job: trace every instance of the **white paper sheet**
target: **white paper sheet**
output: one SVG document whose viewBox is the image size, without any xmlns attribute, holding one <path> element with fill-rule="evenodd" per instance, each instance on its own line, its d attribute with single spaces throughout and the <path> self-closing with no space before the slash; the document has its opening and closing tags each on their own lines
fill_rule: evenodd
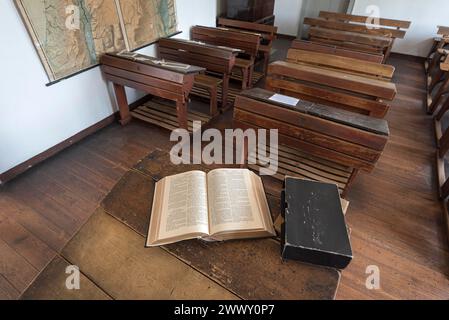
<svg viewBox="0 0 449 320">
<path fill-rule="evenodd" d="M 269 100 L 280 103 L 286 104 L 292 106 L 296 106 L 300 101 L 300 100 L 293 97 L 288 96 L 279 94 L 274 94 L 273 96 L 269 98 Z"/>
</svg>

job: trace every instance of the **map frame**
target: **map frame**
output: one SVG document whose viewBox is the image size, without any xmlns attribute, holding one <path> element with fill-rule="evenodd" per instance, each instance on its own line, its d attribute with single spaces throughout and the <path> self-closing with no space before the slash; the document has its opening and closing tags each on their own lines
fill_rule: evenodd
<svg viewBox="0 0 449 320">
<path fill-rule="evenodd" d="M 28 14 L 23 2 L 25 0 L 13 0 L 30 37 L 49 80 L 46 86 L 50 86 L 64 80 L 78 75 L 99 66 L 99 62 L 94 63 L 73 72 L 68 73 L 62 76 L 58 77 L 52 68 L 48 56 L 41 43 L 32 21 Z M 174 27 L 175 31 L 158 35 L 154 40 L 147 43 L 144 43 L 138 47 L 134 48 L 131 46 L 127 36 L 122 37 L 125 43 L 125 49 L 133 52 L 142 49 L 155 43 L 160 39 L 164 37 L 172 37 L 182 32 L 178 30 L 179 22 L 176 10 L 176 0 L 166 0 L 172 2 L 172 6 L 174 23 Z M 122 10 L 121 9 L 120 0 L 113 0 L 116 5 L 116 12 L 119 22 L 119 26 L 123 35 L 129 33 L 126 29 Z"/>
</svg>

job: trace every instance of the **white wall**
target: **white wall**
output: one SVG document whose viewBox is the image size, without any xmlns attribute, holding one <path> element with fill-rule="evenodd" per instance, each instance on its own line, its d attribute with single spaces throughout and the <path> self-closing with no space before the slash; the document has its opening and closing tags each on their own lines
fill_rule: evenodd
<svg viewBox="0 0 449 320">
<path fill-rule="evenodd" d="M 276 0 L 275 5 L 275 18 L 276 16 L 275 24 L 278 28 L 278 33 L 286 35 L 297 36 L 299 28 L 300 23 L 303 0 Z"/>
<path fill-rule="evenodd" d="M 98 67 L 49 87 L 45 86 L 48 79 L 30 38 L 12 1 L 2 1 L 0 13 L 0 38 L 2 42 L 0 53 L 0 174 L 65 140 L 70 137 L 109 116 L 116 110 L 115 100 L 111 95 L 110 85 L 107 86 Z M 177 37 L 188 38 L 190 27 L 197 24 L 215 26 L 216 16 L 216 2 L 208 0 L 177 0 L 177 10 L 179 22 L 179 29 L 185 32 Z M 129 97 L 130 103 L 142 95 L 129 90 Z M 140 51 L 147 54 L 154 54 L 154 47 L 149 47 Z"/>
<path fill-rule="evenodd" d="M 420 56 L 426 56 L 432 44 L 432 39 L 436 36 L 437 26 L 442 25 L 449 26 L 449 1 L 445 0 L 355 0 L 353 12 L 355 14 L 366 15 L 366 10 L 369 5 L 376 5 L 381 9 L 380 17 L 412 21 L 412 25 L 404 40 L 399 40 L 398 39 L 392 51 L 406 54 Z"/>
</svg>

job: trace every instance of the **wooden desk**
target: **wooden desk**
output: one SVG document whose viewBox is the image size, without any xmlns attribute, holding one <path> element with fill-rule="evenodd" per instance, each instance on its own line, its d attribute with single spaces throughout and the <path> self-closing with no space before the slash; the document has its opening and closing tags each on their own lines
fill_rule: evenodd
<svg viewBox="0 0 449 320">
<path fill-rule="evenodd" d="M 280 256 L 280 243 L 278 239 L 264 239 L 233 241 L 222 243 L 208 243 L 196 240 L 183 242 L 158 248 L 144 248 L 150 218 L 155 182 L 166 176 L 197 169 L 208 171 L 204 167 L 192 165 L 175 166 L 171 164 L 168 152 L 155 151 L 126 173 L 105 199 L 95 214 L 62 251 L 61 255 L 45 269 L 24 295 L 24 299 L 50 298 L 69 299 L 80 297 L 95 299 L 110 297 L 117 299 L 239 299 L 261 300 L 286 299 L 293 300 L 334 299 L 340 279 L 340 272 L 334 269 L 304 264 L 293 261 L 283 262 Z M 65 268 L 68 264 L 66 260 L 78 266 L 82 274 L 81 290 L 66 290 L 65 285 Z M 272 216 L 276 219 L 280 214 L 280 200 L 281 188 L 273 189 L 267 183 L 266 190 Z"/>
<path fill-rule="evenodd" d="M 279 133 L 279 144 L 281 145 L 279 153 L 279 170 L 276 176 L 282 182 L 286 174 L 324 182 L 335 183 L 339 188 L 344 198 L 359 170 L 371 172 L 379 159 L 389 138 L 389 130 L 387 121 L 356 114 L 324 105 L 320 105 L 302 100 L 295 107 L 269 100 L 274 92 L 256 88 L 242 92 L 236 99 L 234 114 L 234 127 L 246 130 L 250 128 L 277 129 Z M 249 154 L 247 158 L 255 163 L 255 154 Z M 258 169 L 258 165 L 251 164 L 250 168 Z"/>
<path fill-rule="evenodd" d="M 230 76 L 235 65 L 237 55 L 242 52 L 241 50 L 232 48 L 207 44 L 202 42 L 168 38 L 166 39 L 160 39 L 158 45 L 159 57 L 166 59 L 204 67 L 207 71 L 221 75 L 222 75 L 222 88 L 221 92 L 222 108 L 225 108 L 229 102 L 228 96 Z M 211 102 L 214 98 L 211 95 Z"/>
<path fill-rule="evenodd" d="M 263 24 L 223 18 L 219 18 L 218 22 L 218 26 L 228 28 L 235 30 L 247 31 L 261 34 L 262 37 L 260 46 L 259 51 L 263 58 L 263 73 L 266 74 L 270 60 L 273 44 L 277 34 L 278 28 L 274 26 Z"/>
<path fill-rule="evenodd" d="M 214 45 L 231 47 L 242 50 L 244 54 L 248 58 L 240 57 L 236 59 L 235 69 L 242 76 L 234 78 L 242 81 L 242 90 L 252 86 L 252 81 L 254 69 L 254 66 L 259 50 L 261 35 L 256 33 L 236 31 L 224 28 L 217 28 L 198 26 L 194 26 L 191 31 L 191 36 L 192 40 L 199 41 Z"/>
<path fill-rule="evenodd" d="M 397 92 L 396 86 L 388 81 L 378 79 L 375 77 L 367 76 L 368 68 L 364 69 L 363 66 L 359 71 L 364 72 L 357 74 L 354 70 L 350 72 L 345 71 L 342 67 L 343 60 L 336 59 L 338 64 L 340 64 L 339 68 L 330 66 L 311 64 L 303 64 L 279 61 L 270 64 L 266 84 L 266 89 L 280 93 L 293 96 L 305 100 L 324 104 L 377 118 L 384 118 L 389 108 L 389 104 L 384 101 L 389 101 L 393 100 Z M 388 67 L 381 71 L 390 76 L 392 69 Z M 371 64 L 373 70 L 377 70 L 378 64 Z M 328 62 L 322 62 L 325 64 L 331 61 L 330 58 Z"/>
<path fill-rule="evenodd" d="M 177 121 L 180 128 L 188 129 L 188 120 L 187 103 L 190 92 L 193 86 L 195 75 L 206 69 L 194 66 L 183 66 L 177 67 L 177 63 L 171 64 L 161 64 L 159 59 L 138 54 L 128 53 L 123 54 L 106 54 L 101 59 L 103 73 L 105 78 L 113 83 L 116 96 L 119 108 L 122 125 L 126 125 L 131 119 L 131 115 L 124 87 L 127 86 L 145 92 L 154 96 L 170 100 L 176 102 L 176 109 Z M 154 118 L 150 115 L 145 116 L 137 113 L 133 115 L 153 124 L 157 124 L 161 121 Z"/>
<path fill-rule="evenodd" d="M 347 49 L 334 45 L 297 39 L 292 42 L 291 48 L 294 49 L 309 51 L 313 52 L 329 54 L 337 56 L 342 57 L 352 58 L 374 63 L 383 63 L 384 59 L 384 55 L 379 53 L 367 53 L 355 51 Z"/>
</svg>

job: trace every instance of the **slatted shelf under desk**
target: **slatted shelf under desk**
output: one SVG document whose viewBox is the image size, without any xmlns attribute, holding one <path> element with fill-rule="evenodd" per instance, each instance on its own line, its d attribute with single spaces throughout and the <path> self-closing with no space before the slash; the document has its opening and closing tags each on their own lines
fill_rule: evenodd
<svg viewBox="0 0 449 320">
<path fill-rule="evenodd" d="M 299 177 L 300 178 L 336 184 L 341 192 L 344 190 L 349 183 L 352 171 L 351 168 L 339 165 L 339 164 L 312 156 L 280 144 L 278 152 L 278 164 L 279 168 L 277 174 L 272 177 L 284 182 L 285 176 Z M 248 157 L 248 163 L 258 163 L 256 164 L 248 164 L 248 168 L 257 172 L 264 167 L 259 164 L 256 153 L 250 153 Z M 268 145 L 267 150 L 270 150 Z"/>
<path fill-rule="evenodd" d="M 137 108 L 132 111 L 131 113 L 133 117 L 152 124 L 157 125 L 166 129 L 170 130 L 174 130 L 179 128 L 177 118 L 177 114 L 176 107 L 168 102 L 162 100 L 156 99 L 157 100 L 152 100 Z M 208 115 L 192 110 L 188 110 L 188 128 L 189 132 L 193 132 L 193 121 L 200 121 L 203 126 L 210 122 L 212 118 Z"/>
</svg>

